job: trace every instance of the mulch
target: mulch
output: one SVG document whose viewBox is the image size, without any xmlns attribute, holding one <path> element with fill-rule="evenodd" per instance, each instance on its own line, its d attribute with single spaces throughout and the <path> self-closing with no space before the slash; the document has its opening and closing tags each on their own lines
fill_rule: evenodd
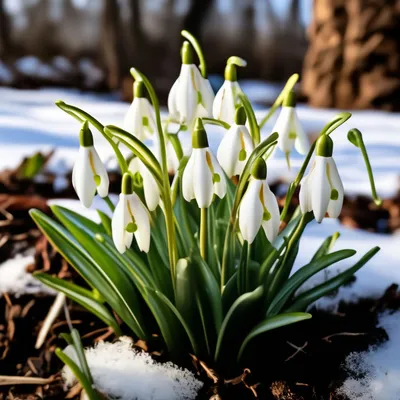
<svg viewBox="0 0 400 400">
<path fill-rule="evenodd" d="M 257 397 L 263 399 L 299 400 L 316 399 L 343 400 L 334 393 L 346 377 L 341 366 L 349 352 L 366 350 L 369 346 L 387 340 L 386 332 L 381 328 L 377 328 L 378 315 L 385 310 L 397 310 L 400 305 L 400 295 L 397 285 L 393 285 L 378 299 L 363 299 L 354 304 L 340 303 L 335 312 L 312 310 L 313 319 L 281 329 L 251 344 L 255 358 L 246 360 L 241 369 L 226 369 L 223 378 L 199 360 L 192 358 L 188 355 L 186 366 L 199 371 L 199 377 L 206 383 L 198 398 L 203 399 L 253 399 Z M 0 375 L 37 377 L 52 380 L 44 384 L 0 386 L 0 399 L 60 399 L 66 396 L 60 376 L 62 364 L 54 354 L 55 347 L 65 347 L 65 343 L 58 335 L 69 330 L 63 312 L 54 322 L 44 344 L 41 349 L 35 349 L 36 337 L 54 299 L 50 296 L 40 295 L 24 295 L 18 298 L 7 294 L 0 298 Z M 28 267 L 29 271 L 44 271 L 79 283 L 80 278 L 55 251 L 35 226 L 28 213 L 29 209 L 34 207 L 48 213 L 47 199 L 58 197 L 76 198 L 70 184 L 62 193 L 55 193 L 53 187 L 54 176 L 45 173 L 39 181 L 18 179 L 13 171 L 3 171 L 0 175 L 0 263 L 17 254 L 35 250 L 35 263 Z M 385 201 L 381 209 L 377 209 L 369 199 L 359 196 L 355 198 L 346 198 L 341 220 L 346 225 L 376 232 L 391 233 L 400 228 L 400 194 L 394 198 Z M 73 324 L 79 330 L 85 346 L 93 345 L 93 341 L 104 339 L 113 340 L 113 335 L 103 323 L 81 307 L 68 301 L 68 307 Z M 111 191 L 118 192 L 120 176 L 116 175 L 112 177 Z M 80 391 L 75 388 L 66 395 L 74 399 Z M 282 183 L 277 183 L 272 189 L 278 191 Z M 165 355 L 158 359 L 163 360 Z"/>
</svg>

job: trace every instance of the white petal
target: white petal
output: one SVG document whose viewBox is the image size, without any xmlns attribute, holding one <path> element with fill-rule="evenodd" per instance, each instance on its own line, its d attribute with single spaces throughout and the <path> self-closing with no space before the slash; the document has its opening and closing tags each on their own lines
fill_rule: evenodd
<svg viewBox="0 0 400 400">
<path fill-rule="evenodd" d="M 225 134 L 218 148 L 217 153 L 217 159 L 219 163 L 229 178 L 237 174 L 236 171 L 241 168 L 236 165 L 242 162 L 239 161 L 239 154 L 241 149 L 240 136 L 240 129 L 238 125 L 234 124 Z"/>
<path fill-rule="evenodd" d="M 75 190 L 80 200 L 84 206 L 88 208 L 91 206 L 96 190 L 96 186 L 94 180 L 93 172 L 90 163 L 89 155 L 93 147 L 83 147 L 81 146 L 79 150 L 78 157 L 76 162 L 74 166 L 74 184 Z"/>
<path fill-rule="evenodd" d="M 221 198 L 225 197 L 226 191 L 226 181 L 224 173 L 216 158 L 213 153 L 209 150 L 208 152 L 210 156 L 212 164 L 214 169 L 214 173 L 219 175 L 220 179 L 219 182 L 215 182 L 214 185 L 214 191 L 217 196 Z"/>
<path fill-rule="evenodd" d="M 293 107 L 282 107 L 281 111 L 275 124 L 274 128 L 273 128 L 271 133 L 278 132 L 279 136 L 278 141 L 278 146 L 282 152 L 286 153 L 290 153 L 294 146 L 295 139 L 291 139 L 289 136 L 291 132 L 293 124 L 292 121 L 293 121 L 294 109 Z"/>
<path fill-rule="evenodd" d="M 201 93 L 202 91 L 202 96 L 203 104 L 207 111 L 208 115 L 207 116 L 212 118 L 212 114 L 213 104 L 215 96 L 212 88 L 210 83 L 208 79 L 205 79 L 201 77 L 202 81 L 202 85 L 203 87 Z"/>
<path fill-rule="evenodd" d="M 312 191 L 311 195 L 312 207 L 316 221 L 321 222 L 323 218 L 324 218 L 328 208 L 330 197 L 330 188 L 329 183 L 327 177 L 326 169 L 328 158 L 320 156 L 316 156 L 315 161 L 315 167 L 313 172 Z"/>
<path fill-rule="evenodd" d="M 224 121 L 232 125 L 235 121 L 234 120 L 236 108 L 237 82 L 232 82 L 226 80 L 220 89 L 215 97 L 213 108 L 213 114 L 214 118 Z"/>
<path fill-rule="evenodd" d="M 251 243 L 253 242 L 262 224 L 263 212 L 263 208 L 260 199 L 260 192 L 262 181 L 258 180 L 251 180 L 241 202 L 239 209 L 239 226 L 243 239 Z"/>
<path fill-rule="evenodd" d="M 334 189 L 338 190 L 338 200 L 333 200 L 331 199 L 329 203 L 327 212 L 328 212 L 329 217 L 333 218 L 337 218 L 340 214 L 342 208 L 344 196 L 344 188 L 335 163 L 333 158 L 328 158 L 329 171 L 332 184 Z"/>
<path fill-rule="evenodd" d="M 144 140 L 145 136 L 142 121 L 143 114 L 141 102 L 142 98 L 134 98 L 132 103 L 129 108 L 124 120 L 124 130 L 139 138 L 140 140 Z"/>
<path fill-rule="evenodd" d="M 310 148 L 310 144 L 307 135 L 302 127 L 296 112 L 295 110 L 293 117 L 293 121 L 294 127 L 296 134 L 295 147 L 297 152 L 303 155 L 307 154 Z"/>
<path fill-rule="evenodd" d="M 133 193 L 127 196 L 137 227 L 137 229 L 134 233 L 139 249 L 147 253 L 149 251 L 150 243 L 150 221 L 148 212 L 143 204 L 135 193 Z"/>
<path fill-rule="evenodd" d="M 209 207 L 212 201 L 214 193 L 213 177 L 207 162 L 207 156 L 208 148 L 203 148 L 201 149 L 193 149 L 194 164 L 193 167 L 193 188 L 195 197 L 199 208 L 205 208 Z"/>
<path fill-rule="evenodd" d="M 311 172 L 306 176 L 304 177 L 301 183 L 299 196 L 300 208 L 302 213 L 304 214 L 308 212 L 312 211 L 311 195 L 312 183 L 312 172 Z"/>
<path fill-rule="evenodd" d="M 182 64 L 181 71 L 179 81 L 179 85 L 177 89 L 176 95 L 176 99 L 177 109 L 179 113 L 181 123 L 191 123 L 195 116 L 198 100 L 198 96 L 197 92 L 200 88 L 196 88 L 196 72 L 198 73 L 197 67 L 192 64 Z"/>
<path fill-rule="evenodd" d="M 171 88 L 168 97 L 168 109 L 170 117 L 177 120 L 179 119 L 179 112 L 177 106 L 177 91 L 179 86 L 179 82 L 180 78 L 178 77 Z"/>
<path fill-rule="evenodd" d="M 195 197 L 194 192 L 193 184 L 194 178 L 194 156 L 193 152 L 191 156 L 190 156 L 182 176 L 182 193 L 185 200 L 189 202 Z"/>
<path fill-rule="evenodd" d="M 109 189 L 109 178 L 106 169 L 99 156 L 94 147 L 93 149 L 92 147 L 91 152 L 94 166 L 96 174 L 100 177 L 100 183 L 98 187 L 97 185 L 97 191 L 100 196 L 104 198 L 108 195 Z"/>
<path fill-rule="evenodd" d="M 133 235 L 128 233 L 125 229 L 127 224 L 126 222 L 128 217 L 127 202 L 126 195 L 120 194 L 119 200 L 113 214 L 112 221 L 112 236 L 114 244 L 116 248 L 120 253 L 124 253 L 127 247 L 126 244 L 126 235 L 130 236 L 131 242 Z"/>
<path fill-rule="evenodd" d="M 146 166 L 145 166 L 143 162 L 140 162 L 140 173 L 142 177 L 143 181 L 143 185 L 145 201 L 147 206 L 150 211 L 154 211 L 159 204 L 160 200 L 160 193 L 159 188 L 153 176 Z"/>
<path fill-rule="evenodd" d="M 266 180 L 264 180 L 263 188 L 264 196 L 264 204 L 268 211 L 271 215 L 271 219 L 268 221 L 263 221 L 262 224 L 263 228 L 268 239 L 272 244 L 278 235 L 279 231 L 280 221 L 280 215 L 278 203 L 276 197 L 270 189 L 268 185 Z"/>
</svg>

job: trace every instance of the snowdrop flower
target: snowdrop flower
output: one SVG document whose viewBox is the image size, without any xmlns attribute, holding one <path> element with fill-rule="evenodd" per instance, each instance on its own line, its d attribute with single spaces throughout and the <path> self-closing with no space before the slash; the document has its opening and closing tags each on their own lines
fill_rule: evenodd
<svg viewBox="0 0 400 400">
<path fill-rule="evenodd" d="M 295 109 L 295 96 L 293 92 L 289 92 L 284 101 L 282 109 L 273 129 L 272 132 L 276 132 L 279 134 L 278 145 L 281 151 L 285 153 L 288 165 L 290 169 L 289 156 L 293 149 L 294 146 L 297 152 L 303 155 L 307 154 L 310 147 L 308 138 L 301 125 Z"/>
<path fill-rule="evenodd" d="M 253 140 L 245 124 L 246 122 L 246 114 L 244 108 L 240 106 L 235 112 L 235 122 L 225 134 L 219 146 L 217 153 L 217 158 L 219 163 L 229 178 L 241 174 L 248 158 L 254 149 Z"/>
<path fill-rule="evenodd" d="M 315 160 L 310 172 L 302 181 L 299 197 L 302 214 L 313 210 L 316 221 L 320 223 L 327 213 L 330 218 L 337 218 L 341 211 L 343 203 L 344 191 L 343 185 L 335 163 L 332 157 L 333 147 L 333 141 L 328 135 L 324 135 L 317 141 Z"/>
<path fill-rule="evenodd" d="M 109 187 L 109 180 L 107 172 L 99 156 L 94 147 L 92 134 L 88 126 L 88 122 L 85 121 L 82 126 L 80 132 L 80 147 L 78 157 L 74 165 L 72 173 L 72 184 L 80 200 L 85 207 L 89 208 L 91 205 L 96 192 L 103 198 L 108 195 Z"/>
<path fill-rule="evenodd" d="M 154 109 L 148 100 L 144 95 L 144 83 L 141 81 L 135 81 L 133 87 L 134 97 L 132 103 L 129 108 L 124 120 L 124 129 L 135 136 L 142 141 L 151 137 L 155 130 L 156 129 Z"/>
<path fill-rule="evenodd" d="M 252 176 L 247 189 L 240 204 L 239 211 L 239 225 L 240 231 L 244 240 L 248 241 L 249 244 L 253 242 L 260 228 L 263 228 L 268 240 L 273 243 L 277 236 L 279 231 L 280 219 L 279 207 L 276 198 L 270 189 L 266 179 L 267 175 L 267 169 L 265 161 L 261 158 L 258 158 L 253 165 L 251 173 Z"/>
<path fill-rule="evenodd" d="M 236 107 L 241 103 L 238 95 L 241 91 L 237 78 L 236 65 L 229 61 L 233 58 L 237 59 L 239 58 L 233 57 L 228 60 L 224 74 L 225 81 L 217 93 L 213 103 L 213 118 L 224 121 L 231 125 L 235 122 L 235 115 Z M 240 59 L 242 62 L 239 66 L 245 66 L 246 64 L 245 60 Z"/>
<path fill-rule="evenodd" d="M 129 170 L 132 174 L 139 173 L 143 181 L 143 185 L 144 195 L 147 207 L 150 211 L 154 211 L 160 203 L 160 191 L 158 186 L 153 176 L 146 166 L 139 158 L 135 157 L 131 161 L 129 165 Z"/>
<path fill-rule="evenodd" d="M 199 208 L 208 208 L 212 202 L 214 194 L 221 198 L 225 197 L 226 191 L 226 183 L 224 173 L 215 157 L 209 148 L 207 136 L 204 127 L 200 118 L 197 118 L 192 137 L 192 142 L 193 150 L 182 176 L 182 184 L 183 196 L 189 203 L 192 199 L 196 199 Z"/>
<path fill-rule="evenodd" d="M 171 118 L 185 125 L 190 129 L 197 117 L 210 117 L 212 114 L 212 106 L 214 98 L 214 94 L 208 80 L 202 77 L 196 65 L 193 64 L 193 51 L 189 43 L 185 41 L 181 49 L 182 63 L 180 74 L 178 78 L 173 85 L 168 96 L 168 107 Z"/>
<path fill-rule="evenodd" d="M 132 188 L 133 187 L 132 176 L 128 173 L 124 173 L 122 180 L 122 188 L 118 203 L 115 209 L 112 220 L 112 236 L 115 246 L 120 253 L 124 253 L 131 245 L 134 235 L 140 251 L 148 252 L 150 245 L 150 219 L 148 211 Z"/>
</svg>

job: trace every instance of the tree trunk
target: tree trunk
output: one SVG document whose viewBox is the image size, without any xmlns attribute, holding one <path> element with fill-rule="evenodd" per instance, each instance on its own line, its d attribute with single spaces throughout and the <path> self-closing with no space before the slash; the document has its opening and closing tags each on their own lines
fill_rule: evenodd
<svg viewBox="0 0 400 400">
<path fill-rule="evenodd" d="M 310 45 L 305 59 L 303 75 L 303 91 L 309 99 L 311 105 L 319 107 L 358 108 L 376 108 L 390 110 L 400 110 L 400 37 L 398 33 L 400 28 L 400 2 L 396 0 L 315 0 L 313 21 L 309 29 Z"/>
<path fill-rule="evenodd" d="M 8 19 L 7 15 L 5 11 L 4 0 L 0 0 L 0 59 L 5 59 L 9 54 L 11 49 L 10 47 L 9 26 Z"/>
</svg>

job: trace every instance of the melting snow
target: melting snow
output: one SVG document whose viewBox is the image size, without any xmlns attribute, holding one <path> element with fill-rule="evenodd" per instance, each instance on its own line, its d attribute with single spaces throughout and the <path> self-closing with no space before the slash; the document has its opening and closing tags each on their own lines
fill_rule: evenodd
<svg viewBox="0 0 400 400">
<path fill-rule="evenodd" d="M 100 342 L 93 348 L 86 349 L 85 353 L 90 370 L 93 377 L 94 384 L 98 390 L 106 394 L 111 398 L 116 398 L 120 400 L 188 400 L 195 399 L 203 383 L 195 378 L 194 374 L 186 369 L 182 369 L 170 362 L 163 364 L 155 362 L 148 353 L 138 352 L 133 348 L 131 339 L 127 337 L 122 337 L 115 343 Z M 68 386 L 72 386 L 77 381 L 68 366 L 63 368 L 63 378 Z M 79 363 L 74 349 L 70 345 L 63 351 L 77 363 Z"/>
<path fill-rule="evenodd" d="M 349 376 L 338 391 L 338 394 L 346 395 L 351 400 L 391 400 L 400 399 L 400 362 L 399 358 L 400 350 L 400 323 L 399 312 L 392 314 L 385 314 L 380 317 L 379 326 L 383 328 L 387 333 L 389 337 L 388 341 L 379 346 L 372 347 L 368 351 L 359 353 L 352 353 L 347 357 L 344 367 Z"/>
</svg>

